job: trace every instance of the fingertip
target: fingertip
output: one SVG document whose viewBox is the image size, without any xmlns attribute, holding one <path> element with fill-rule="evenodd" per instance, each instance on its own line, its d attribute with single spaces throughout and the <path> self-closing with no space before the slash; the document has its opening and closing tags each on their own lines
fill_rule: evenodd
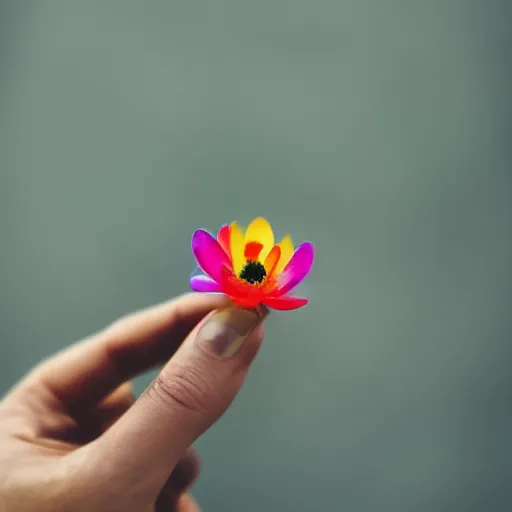
<svg viewBox="0 0 512 512">
<path fill-rule="evenodd" d="M 179 492 L 183 492 L 194 484 L 198 477 L 200 472 L 200 462 L 199 458 L 193 449 L 189 449 L 186 454 L 178 463 L 175 467 L 171 475 L 170 480 L 174 486 Z"/>
<path fill-rule="evenodd" d="M 248 309 L 233 306 L 212 312 L 200 327 L 197 333 L 193 338 L 193 343 L 208 353 L 220 359 L 231 359 L 240 351 L 248 353 L 253 352 L 246 346 L 251 346 L 253 350 L 257 350 L 263 337 L 262 325 L 266 313 L 255 309 Z"/>
<path fill-rule="evenodd" d="M 202 512 L 196 500 L 189 494 L 184 494 L 179 498 L 177 506 L 177 512 Z"/>
</svg>

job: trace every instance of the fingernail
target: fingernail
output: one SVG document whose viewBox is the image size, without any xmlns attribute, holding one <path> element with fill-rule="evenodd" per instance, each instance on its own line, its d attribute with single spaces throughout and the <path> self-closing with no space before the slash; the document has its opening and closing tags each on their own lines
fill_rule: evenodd
<svg viewBox="0 0 512 512">
<path fill-rule="evenodd" d="M 267 316 L 268 312 L 267 308 L 249 309 L 244 309 L 233 307 L 218 311 L 213 314 L 201 328 L 197 335 L 197 340 L 202 346 L 215 355 L 220 358 L 227 358 L 233 356 L 247 338 L 262 321 Z"/>
</svg>

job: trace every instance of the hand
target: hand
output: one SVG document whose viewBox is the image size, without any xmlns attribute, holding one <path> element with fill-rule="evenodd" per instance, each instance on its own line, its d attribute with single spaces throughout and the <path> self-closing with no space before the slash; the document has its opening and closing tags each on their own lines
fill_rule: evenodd
<svg viewBox="0 0 512 512">
<path fill-rule="evenodd" d="M 197 505 L 186 492 L 198 474 L 198 460 L 190 447 L 195 440 L 223 414 L 239 390 L 263 337 L 263 321 L 266 311 L 244 310 L 230 307 L 222 296 L 190 294 L 118 321 L 107 329 L 55 356 L 35 369 L 0 402 L 0 512 L 57 511 L 89 512 L 198 511 Z M 138 374 L 164 362 L 163 370 L 137 401 L 129 381 Z"/>
</svg>

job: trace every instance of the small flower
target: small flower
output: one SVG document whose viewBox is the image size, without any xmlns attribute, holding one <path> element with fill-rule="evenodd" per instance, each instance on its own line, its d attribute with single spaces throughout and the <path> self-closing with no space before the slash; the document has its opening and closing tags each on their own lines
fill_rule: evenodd
<svg viewBox="0 0 512 512">
<path fill-rule="evenodd" d="M 271 226 L 265 219 L 260 217 L 252 221 L 244 233 L 236 222 L 221 227 L 215 238 L 205 230 L 197 230 L 192 237 L 192 250 L 200 269 L 205 273 L 191 277 L 190 284 L 194 291 L 223 293 L 230 297 L 236 305 L 247 308 L 253 308 L 261 304 L 277 310 L 290 310 L 299 308 L 307 304 L 309 300 L 289 295 L 302 281 L 310 271 L 314 258 L 314 248 L 312 243 L 306 242 L 299 245 L 295 250 L 290 236 L 285 236 L 279 244 L 274 245 L 274 236 Z"/>
</svg>

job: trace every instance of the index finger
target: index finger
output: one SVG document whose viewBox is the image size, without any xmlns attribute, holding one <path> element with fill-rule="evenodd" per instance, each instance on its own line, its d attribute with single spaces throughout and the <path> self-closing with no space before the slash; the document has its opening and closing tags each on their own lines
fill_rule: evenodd
<svg viewBox="0 0 512 512">
<path fill-rule="evenodd" d="M 82 404 L 98 401 L 127 380 L 168 360 L 177 349 L 183 340 L 199 321 L 211 311 L 225 305 L 227 300 L 224 296 L 190 293 L 160 305 L 141 311 L 117 321 L 104 331 L 73 346 L 45 362 L 35 370 L 32 377 L 39 380 L 59 401 L 72 408 L 79 408 Z"/>
</svg>

